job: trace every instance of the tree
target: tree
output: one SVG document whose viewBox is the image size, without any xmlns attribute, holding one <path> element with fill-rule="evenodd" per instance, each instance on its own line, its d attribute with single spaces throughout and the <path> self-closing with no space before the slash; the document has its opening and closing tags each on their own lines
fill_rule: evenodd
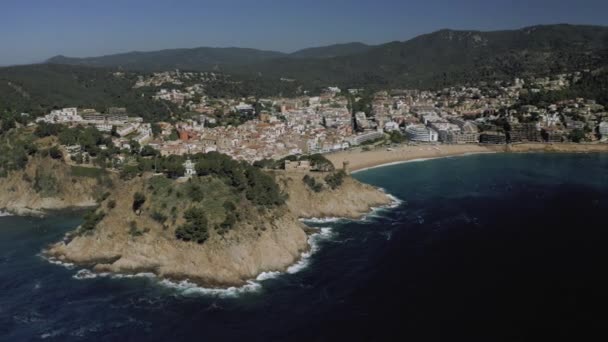
<svg viewBox="0 0 608 342">
<path fill-rule="evenodd" d="M 179 139 L 179 134 L 177 130 L 175 129 L 174 128 L 168 138 L 169 140 L 174 141 Z"/>
<path fill-rule="evenodd" d="M 155 149 L 151 146 L 150 145 L 146 145 L 141 149 L 140 154 L 143 157 L 157 156 L 160 155 L 160 152 Z"/>
<path fill-rule="evenodd" d="M 153 123 L 152 125 L 151 123 L 151 128 L 153 136 L 156 137 L 160 136 L 162 130 L 159 124 L 157 123 Z"/>
<path fill-rule="evenodd" d="M 136 141 L 132 139 L 129 141 L 129 145 L 131 148 L 131 153 L 134 154 L 139 154 L 141 150 L 141 145 Z"/>
<path fill-rule="evenodd" d="M 401 143 L 405 140 L 405 138 L 402 133 L 401 133 L 398 131 L 391 131 L 390 134 L 390 138 L 391 142 L 396 144 Z"/>
<path fill-rule="evenodd" d="M 133 200 L 132 209 L 135 213 L 136 212 L 142 207 L 146 200 L 146 199 L 145 195 L 139 192 L 136 192 L 134 195 Z"/>
<path fill-rule="evenodd" d="M 54 159 L 62 159 L 63 155 L 62 153 L 57 146 L 54 146 L 49 149 L 49 156 Z"/>
<path fill-rule="evenodd" d="M 184 212 L 184 218 L 186 223 L 177 228 L 175 232 L 176 238 L 185 241 L 193 241 L 202 244 L 209 238 L 208 229 L 208 222 L 203 210 L 199 208 L 193 207 Z"/>
<path fill-rule="evenodd" d="M 343 184 L 344 179 L 346 176 L 345 172 L 342 170 L 338 171 L 326 176 L 325 178 L 325 182 L 333 189 L 335 189 L 339 187 Z"/>
<path fill-rule="evenodd" d="M 585 132 L 581 129 L 574 129 L 569 135 L 569 139 L 574 142 L 577 143 L 579 143 L 585 139 Z"/>
</svg>

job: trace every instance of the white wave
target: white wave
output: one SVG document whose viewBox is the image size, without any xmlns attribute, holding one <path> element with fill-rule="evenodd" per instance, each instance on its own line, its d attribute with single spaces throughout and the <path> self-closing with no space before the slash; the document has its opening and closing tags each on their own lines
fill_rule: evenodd
<svg viewBox="0 0 608 342">
<path fill-rule="evenodd" d="M 103 278 L 122 279 L 143 278 L 147 278 L 152 279 L 157 278 L 155 274 L 151 273 L 141 272 L 143 273 L 129 274 L 114 273 L 104 272 L 94 272 L 87 269 L 80 269 L 73 277 L 74 279 L 83 280 L 88 279 Z"/>
<path fill-rule="evenodd" d="M 300 260 L 296 263 L 287 268 L 286 272 L 289 274 L 293 274 L 301 271 L 309 266 L 311 256 L 315 253 L 320 249 L 320 242 L 324 240 L 330 239 L 333 235 L 332 229 L 328 227 L 323 227 L 325 228 L 321 228 L 319 232 L 311 235 L 308 240 L 310 246 L 309 250 L 301 254 Z"/>
<path fill-rule="evenodd" d="M 88 279 L 92 279 L 104 277 L 108 277 L 111 275 L 108 273 L 96 273 L 91 271 L 87 269 L 81 269 L 75 274 L 73 276 L 74 279 L 83 280 Z"/>
<path fill-rule="evenodd" d="M 281 272 L 276 271 L 274 272 L 263 272 L 259 274 L 256 278 L 256 281 L 262 281 L 276 278 L 282 274 Z"/>
<path fill-rule="evenodd" d="M 11 213 L 0 210 L 0 217 L 13 216 Z"/>
<path fill-rule="evenodd" d="M 301 219 L 299 220 L 305 223 L 307 223 L 306 222 L 318 224 L 327 223 L 332 223 L 340 221 L 345 220 L 345 218 L 339 217 L 326 217 L 324 218 L 311 218 Z"/>
<path fill-rule="evenodd" d="M 46 260 L 50 263 L 56 265 L 61 266 L 68 269 L 73 269 L 75 266 L 75 264 L 69 262 L 65 262 L 57 259 L 53 257 L 47 257 L 42 255 L 38 255 L 41 257 Z"/>
<path fill-rule="evenodd" d="M 309 250 L 301 254 L 300 260 L 293 265 L 287 268 L 286 272 L 263 272 L 258 275 L 255 280 L 248 281 L 245 285 L 237 287 L 221 288 L 206 288 L 198 285 L 188 280 L 178 281 L 174 281 L 167 279 L 161 279 L 152 273 L 124 274 L 118 274 L 106 272 L 94 272 L 88 269 L 79 269 L 73 276 L 74 279 L 81 280 L 89 280 L 99 278 L 121 279 L 126 278 L 146 278 L 155 279 L 159 285 L 175 290 L 181 295 L 189 296 L 194 295 L 216 296 L 224 298 L 237 297 L 243 294 L 258 292 L 263 288 L 261 282 L 271 279 L 274 279 L 284 274 L 294 274 L 304 269 L 309 266 L 311 256 L 320 249 L 320 242 L 329 239 L 334 235 L 332 229 L 328 227 L 323 227 L 316 233 L 309 236 L 308 242 L 310 246 Z M 45 258 L 48 262 L 70 268 L 74 268 L 74 264 L 62 262 L 53 258 Z"/>
<path fill-rule="evenodd" d="M 253 281 L 248 281 L 245 285 L 238 287 L 232 287 L 224 289 L 216 288 L 207 288 L 201 287 L 187 280 L 176 282 L 164 279 L 158 283 L 164 286 L 173 289 L 184 295 L 198 295 L 215 296 L 223 298 L 237 297 L 242 294 L 249 293 L 258 292 L 262 287 L 260 283 Z"/>
<path fill-rule="evenodd" d="M 58 330 L 54 330 L 47 332 L 44 333 L 40 335 L 40 338 L 43 339 L 53 338 L 63 334 L 64 332 L 63 328 Z"/>
</svg>

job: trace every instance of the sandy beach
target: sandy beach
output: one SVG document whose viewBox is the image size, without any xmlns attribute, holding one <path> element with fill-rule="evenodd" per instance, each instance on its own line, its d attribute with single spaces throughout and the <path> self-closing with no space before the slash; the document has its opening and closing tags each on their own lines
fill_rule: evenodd
<svg viewBox="0 0 608 342">
<path fill-rule="evenodd" d="M 342 167 L 344 161 L 350 162 L 350 171 L 358 171 L 387 164 L 409 161 L 419 159 L 437 158 L 482 153 L 499 153 L 509 152 L 513 153 L 524 152 L 558 152 L 573 153 L 596 152 L 608 152 L 608 144 L 556 144 L 531 143 L 527 144 L 505 145 L 479 145 L 475 144 L 459 145 L 433 145 L 401 146 L 389 149 L 385 148 L 368 151 L 356 150 L 351 150 L 324 155 L 338 168 Z"/>
</svg>

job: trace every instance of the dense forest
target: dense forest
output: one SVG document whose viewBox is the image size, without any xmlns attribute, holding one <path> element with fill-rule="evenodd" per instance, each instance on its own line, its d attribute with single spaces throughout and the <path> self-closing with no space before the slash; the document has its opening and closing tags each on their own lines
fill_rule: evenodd
<svg viewBox="0 0 608 342">
<path fill-rule="evenodd" d="M 161 87 L 150 87 L 132 88 L 141 72 L 120 72 L 108 69 L 79 66 L 48 64 L 32 65 L 0 68 L 0 112 L 19 113 L 24 112 L 36 116 L 48 113 L 52 109 L 68 107 L 93 108 L 103 113 L 110 107 L 125 107 L 129 113 L 142 117 L 147 121 L 165 121 L 181 111 L 176 105 L 166 101 L 155 101 L 151 98 Z M 234 98 L 250 96 L 264 97 L 277 95 L 294 96 L 301 92 L 299 85 L 291 82 L 274 82 L 268 78 L 251 77 L 238 79 L 227 79 L 221 78 L 205 85 L 206 95 L 216 98 Z"/>
<path fill-rule="evenodd" d="M 583 98 L 596 100 L 600 104 L 608 107 L 608 70 L 603 70 L 597 72 L 586 74 L 578 81 L 570 87 L 566 89 L 558 91 L 543 91 L 536 93 L 529 93 L 520 95 L 520 105 L 533 105 L 543 107 L 559 101 L 578 98 Z"/>
<path fill-rule="evenodd" d="M 488 80 L 499 80 L 532 75 L 543 75 L 586 68 L 592 68 L 608 63 L 608 28 L 599 26 L 557 25 L 545 25 L 513 30 L 487 32 L 444 30 L 416 37 L 404 42 L 392 42 L 375 46 L 368 46 L 361 44 L 344 44 L 303 50 L 292 54 L 269 53 L 257 50 L 238 50 L 238 61 L 232 53 L 222 60 L 221 51 L 206 50 L 208 55 L 201 55 L 201 50 L 190 50 L 162 51 L 161 58 L 155 53 L 106 56 L 93 59 L 77 59 L 55 58 L 50 62 L 95 66 L 102 65 L 137 70 L 150 68 L 154 70 L 169 70 L 184 66 L 181 60 L 188 60 L 188 69 L 205 71 L 218 69 L 231 74 L 267 78 L 277 81 L 282 78 L 294 80 L 309 88 L 332 85 L 344 87 L 400 87 L 435 88 Z M 214 56 L 215 65 L 211 68 L 209 64 L 209 56 Z"/>
</svg>

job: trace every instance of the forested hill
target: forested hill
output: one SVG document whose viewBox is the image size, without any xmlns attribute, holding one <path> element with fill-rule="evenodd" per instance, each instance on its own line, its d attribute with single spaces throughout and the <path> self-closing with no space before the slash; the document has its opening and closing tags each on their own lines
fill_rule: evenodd
<svg viewBox="0 0 608 342">
<path fill-rule="evenodd" d="M 529 27 L 524 29 L 488 32 L 443 30 L 420 36 L 404 42 L 395 42 L 374 46 L 367 46 L 359 43 L 335 45 L 304 50 L 291 54 L 245 49 L 238 49 L 229 54 L 220 53 L 216 48 L 168 50 L 151 53 L 136 53 L 84 59 L 53 58 L 49 62 L 60 63 L 118 67 L 126 69 L 173 69 L 212 70 L 218 66 L 227 73 L 262 76 L 272 79 L 284 78 L 295 79 L 305 84 L 319 86 L 333 84 L 344 86 L 384 86 L 429 88 L 476 81 L 509 78 L 534 74 L 547 74 L 608 64 L 606 52 L 608 48 L 608 27 L 571 25 L 562 24 Z"/>
<path fill-rule="evenodd" d="M 418 87 L 422 88 L 437 87 L 478 81 L 518 77 L 534 74 L 547 74 L 584 68 L 590 68 L 607 64 L 606 51 L 608 47 L 608 27 L 560 25 L 532 27 L 518 30 L 489 32 L 442 30 L 403 42 L 393 42 L 378 46 L 359 54 L 320 60 L 316 59 L 297 60 L 286 58 L 251 66 L 251 71 L 270 76 L 279 76 L 317 83 L 335 83 L 340 85 L 359 86 L 369 85 Z"/>
<path fill-rule="evenodd" d="M 153 89 L 139 89 L 135 92 L 132 88 L 137 76 L 132 73 L 116 74 L 106 69 L 63 65 L 40 64 L 0 68 L 0 112 L 5 111 L 18 113 L 25 112 L 37 115 L 45 113 L 55 108 L 71 107 L 95 108 L 104 112 L 108 107 L 125 106 L 131 113 L 141 113 L 151 118 L 167 118 L 172 109 L 170 104 L 150 100 Z"/>
<path fill-rule="evenodd" d="M 110 107 L 126 107 L 129 113 L 142 116 L 147 121 L 169 120 L 172 114 L 182 111 L 169 101 L 155 101 L 151 98 L 162 87 L 146 87 L 134 88 L 139 72 L 119 72 L 115 69 L 53 64 L 30 65 L 0 68 L 0 115 L 4 112 L 20 113 L 25 112 L 35 115 L 48 113 L 51 109 L 69 107 L 94 108 L 101 112 Z M 298 90 L 298 85 L 293 82 L 274 82 L 268 79 L 250 78 L 235 78 L 225 75 L 205 84 L 205 92 L 208 96 L 217 98 L 226 97 L 236 98 L 250 96 L 266 97 L 276 95 L 294 96 Z"/>
<path fill-rule="evenodd" d="M 303 49 L 290 54 L 288 57 L 293 58 L 328 58 L 353 55 L 365 52 L 374 47 L 372 46 L 357 42 L 351 42 L 353 43 L 337 44 L 326 46 L 310 48 Z"/>
<path fill-rule="evenodd" d="M 179 69 L 188 70 L 219 70 L 226 67 L 241 65 L 248 65 L 283 56 L 284 54 L 279 52 L 242 48 L 221 48 L 202 47 L 189 49 L 171 49 L 148 52 L 132 52 L 98 57 L 82 58 L 71 58 L 63 56 L 56 56 L 46 62 L 54 64 L 64 64 L 103 67 L 121 68 L 127 70 L 150 71 L 159 71 Z"/>
</svg>

